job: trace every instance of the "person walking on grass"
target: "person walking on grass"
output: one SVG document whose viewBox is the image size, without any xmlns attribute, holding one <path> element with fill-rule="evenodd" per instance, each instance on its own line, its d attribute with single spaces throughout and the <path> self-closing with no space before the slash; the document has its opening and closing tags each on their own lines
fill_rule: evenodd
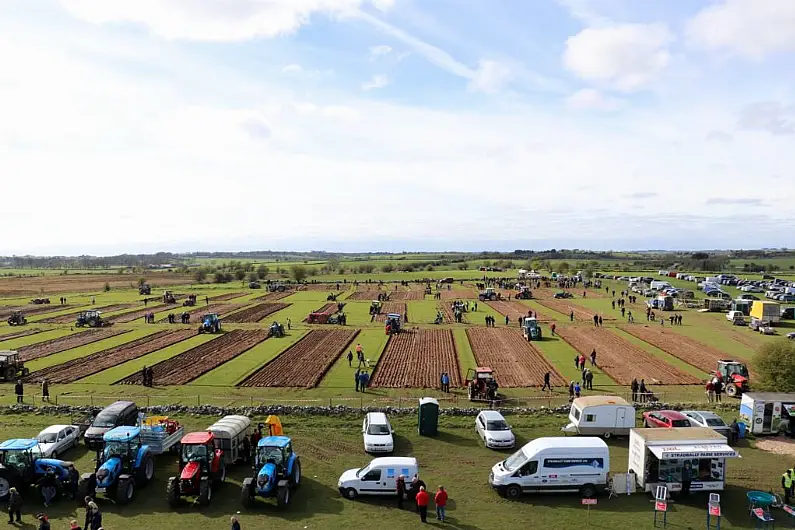
<svg viewBox="0 0 795 530">
<path fill-rule="evenodd" d="M 21 523 L 21 509 L 23 501 L 22 497 L 17 490 L 15 486 L 9 489 L 8 502 L 8 506 L 9 524 L 13 524 L 14 522 Z"/>
<path fill-rule="evenodd" d="M 398 478 L 396 482 L 397 501 L 397 505 L 399 509 L 403 509 L 403 504 L 406 491 L 405 476 L 401 474 Z"/>
<path fill-rule="evenodd" d="M 42 401 L 49 402 L 50 401 L 49 384 L 48 380 L 45 378 L 42 382 L 41 387 L 42 397 Z"/>
<path fill-rule="evenodd" d="M 354 375 L 355 383 L 355 388 L 356 392 L 359 392 L 360 381 L 360 377 L 361 373 L 358 367 Z"/>
<path fill-rule="evenodd" d="M 551 392 L 552 391 L 551 382 L 551 375 L 549 371 L 547 371 L 544 376 L 544 384 L 541 390 L 543 391 L 547 389 Z"/>
<path fill-rule="evenodd" d="M 365 370 L 360 376 L 360 388 L 362 393 L 366 392 L 366 388 L 368 387 L 369 381 L 369 374 Z"/>
<path fill-rule="evenodd" d="M 722 380 L 718 379 L 714 382 L 714 386 L 715 402 L 717 403 L 721 403 L 721 395 L 723 391 L 723 385 Z"/>
<path fill-rule="evenodd" d="M 349 367 L 352 367 L 352 364 L 353 354 L 351 350 L 350 349 L 347 355 L 347 359 L 349 363 Z"/>
<path fill-rule="evenodd" d="M 17 379 L 14 389 L 16 397 L 16 403 L 19 404 L 23 403 L 24 387 L 21 379 Z"/>
<path fill-rule="evenodd" d="M 448 499 L 448 495 L 443 485 L 439 485 L 436 493 L 434 497 L 434 501 L 436 508 L 436 519 L 444 523 L 445 517 L 445 512 L 446 506 Z"/>
<path fill-rule="evenodd" d="M 429 495 L 425 490 L 425 486 L 420 486 L 419 491 L 416 495 L 415 499 L 420 517 L 421 523 L 427 523 L 427 512 L 429 500 Z"/>
</svg>

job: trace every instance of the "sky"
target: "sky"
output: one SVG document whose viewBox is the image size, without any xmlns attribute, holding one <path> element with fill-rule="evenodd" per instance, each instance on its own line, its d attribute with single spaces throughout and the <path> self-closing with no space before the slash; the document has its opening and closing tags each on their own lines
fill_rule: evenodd
<svg viewBox="0 0 795 530">
<path fill-rule="evenodd" d="M 791 246 L 795 213 L 795 0 L 94 0 L 27 0 L 0 3 L 0 219 L 0 254 L 114 254 L 123 252 L 260 250 L 405 251 L 544 249 L 548 248 L 635 249 L 757 248 Z"/>
</svg>

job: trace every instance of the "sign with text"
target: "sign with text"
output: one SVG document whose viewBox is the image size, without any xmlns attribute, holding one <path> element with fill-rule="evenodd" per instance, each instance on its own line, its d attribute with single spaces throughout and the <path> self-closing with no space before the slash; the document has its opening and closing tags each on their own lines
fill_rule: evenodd
<svg viewBox="0 0 795 530">
<path fill-rule="evenodd" d="M 581 504 L 584 505 L 597 505 L 597 501 L 599 501 L 595 498 L 585 498 L 581 499 Z"/>
<path fill-rule="evenodd" d="M 712 516 L 720 517 L 721 515 L 721 509 L 719 504 L 710 504 L 709 507 L 709 515 Z"/>
<path fill-rule="evenodd" d="M 665 501 L 659 501 L 659 500 L 655 502 L 655 511 L 663 512 L 667 512 L 667 507 L 668 503 Z"/>
</svg>

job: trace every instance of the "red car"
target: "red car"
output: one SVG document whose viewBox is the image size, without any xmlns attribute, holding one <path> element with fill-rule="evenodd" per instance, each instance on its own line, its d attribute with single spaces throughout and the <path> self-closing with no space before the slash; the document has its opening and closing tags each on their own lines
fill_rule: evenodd
<svg viewBox="0 0 795 530">
<path fill-rule="evenodd" d="M 684 427 L 691 427 L 693 426 L 688 417 L 678 411 L 670 410 L 662 410 L 658 411 L 651 411 L 643 413 L 644 426 L 648 428 L 661 428 Z"/>
</svg>

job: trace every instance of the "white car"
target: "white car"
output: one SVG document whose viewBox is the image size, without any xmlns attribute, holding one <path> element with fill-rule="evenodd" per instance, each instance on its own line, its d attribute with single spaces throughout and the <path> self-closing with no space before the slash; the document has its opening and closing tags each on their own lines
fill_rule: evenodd
<svg viewBox="0 0 795 530">
<path fill-rule="evenodd" d="M 478 434 L 484 442 L 486 447 L 496 449 L 513 448 L 515 444 L 515 438 L 510 426 L 499 412 L 490 410 L 485 410 L 478 414 L 475 421 L 475 427 Z"/>
<path fill-rule="evenodd" d="M 707 411 L 687 411 L 681 411 L 691 422 L 694 426 L 710 428 L 721 434 L 728 439 L 731 439 L 730 431 L 730 427 L 726 424 L 722 418 L 713 412 Z"/>
<path fill-rule="evenodd" d="M 80 435 L 80 431 L 78 427 L 73 425 L 52 425 L 40 432 L 35 438 L 39 441 L 38 449 L 34 449 L 35 453 L 39 454 L 44 458 L 57 458 L 68 450 L 78 445 Z"/>
<path fill-rule="evenodd" d="M 394 431 L 389 422 L 385 414 L 380 412 L 369 412 L 364 419 L 362 428 L 364 447 L 365 451 L 369 453 L 391 453 L 394 449 L 393 435 Z"/>
<path fill-rule="evenodd" d="M 761 334 L 768 335 L 774 335 L 777 333 L 776 332 L 775 328 L 769 325 L 760 325 L 758 330 Z"/>
</svg>

